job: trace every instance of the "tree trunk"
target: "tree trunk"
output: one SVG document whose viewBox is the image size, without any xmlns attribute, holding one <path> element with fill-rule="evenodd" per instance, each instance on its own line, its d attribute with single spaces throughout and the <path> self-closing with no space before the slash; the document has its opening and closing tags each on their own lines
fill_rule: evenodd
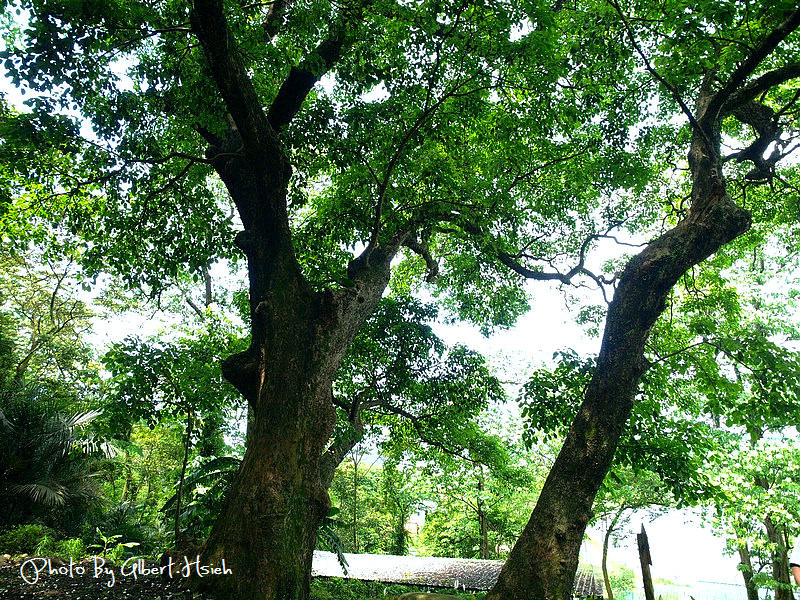
<svg viewBox="0 0 800 600">
<path fill-rule="evenodd" d="M 179 549 L 183 548 L 183 541 L 180 529 L 180 520 L 185 479 L 191 446 L 191 440 L 193 425 L 192 412 L 187 410 L 186 429 L 184 447 L 184 453 L 176 498 L 174 524 L 175 548 Z"/>
<path fill-rule="evenodd" d="M 376 307 L 388 283 L 390 261 L 404 240 L 398 236 L 390 250 L 371 245 L 348 265 L 348 278 L 353 282 L 347 289 L 314 291 L 304 277 L 294 251 L 286 201 L 291 168 L 278 133 L 296 111 L 318 77 L 293 68 L 272 107 L 281 104 L 281 119 L 268 117 L 242 61 L 220 0 L 193 0 L 191 27 L 203 47 L 210 71 L 228 111 L 229 127 L 225 139 L 210 133 L 204 136 L 209 143 L 207 156 L 232 198 L 244 228 L 234 240 L 247 258 L 249 289 L 251 341 L 248 349 L 223 361 L 223 375 L 247 398 L 252 414 L 245 456 L 227 494 L 225 505 L 210 534 L 201 560 L 220 569 L 222 560 L 233 573 L 193 579 L 194 588 L 209 590 L 216 600 L 305 600 L 309 595 L 312 557 L 319 525 L 331 506 L 322 476 L 331 473 L 322 459 L 336 418 L 332 400 L 332 381 L 351 340 Z M 291 111 L 281 103 L 284 93 L 292 95 Z M 305 82 L 299 87 L 295 75 Z"/>
<path fill-rule="evenodd" d="M 775 590 L 775 600 L 794 600 L 791 583 L 789 578 L 790 572 L 788 561 L 788 554 L 784 540 L 782 528 L 774 523 L 768 514 L 764 519 L 767 536 L 774 548 L 771 552 L 772 566 L 772 574 L 773 578 L 778 584 Z"/>
<path fill-rule="evenodd" d="M 352 531 L 353 543 L 353 553 L 359 553 L 358 536 L 358 467 L 359 461 L 355 455 L 353 455 L 353 507 L 352 511 L 353 515 Z"/>
<path fill-rule="evenodd" d="M 375 250 L 369 260 L 352 263 L 348 273 L 356 282 L 356 291 L 314 293 L 309 287 L 296 264 L 287 231 L 247 230 L 236 239 L 248 258 L 252 328 L 251 346 L 247 350 L 224 361 L 223 374 L 249 400 L 253 417 L 245 456 L 228 492 L 225 505 L 208 539 L 202 561 L 219 568 L 222 560 L 233 573 L 194 579 L 195 589 L 212 591 L 216 600 L 303 600 L 309 597 L 312 559 L 320 523 L 331 507 L 323 477 L 323 456 L 336 419 L 332 401 L 332 379 L 355 333 L 376 306 L 388 282 L 391 255 Z M 220 170 L 234 200 L 253 193 L 245 168 Z"/>
<path fill-rule="evenodd" d="M 686 271 L 747 230 L 750 224 L 750 214 L 736 205 L 726 194 L 719 150 L 718 123 L 694 133 L 690 158 L 693 179 L 692 204 L 688 216 L 630 260 L 621 274 L 616 292 L 609 308 L 596 370 L 586 390 L 583 402 L 545 483 L 530 519 L 510 554 L 486 600 L 570 599 L 581 544 L 595 496 L 607 473 L 624 426 L 629 418 L 640 377 L 645 368 L 644 349 L 650 329 L 664 309 L 670 289 Z"/>
<path fill-rule="evenodd" d="M 758 589 L 753 580 L 754 572 L 748 546 L 746 543 L 739 547 L 738 551 L 740 558 L 740 569 L 743 578 L 747 596 L 747 600 L 759 600 Z"/>
<path fill-rule="evenodd" d="M 488 536 L 488 518 L 485 503 L 482 497 L 484 489 L 484 481 L 482 468 L 478 480 L 478 488 L 477 508 L 479 527 L 479 559 L 490 559 L 490 554 Z"/>
<path fill-rule="evenodd" d="M 223 558 L 233 573 L 213 580 L 214 598 L 259 599 L 301 599 L 309 596 L 311 564 L 319 524 L 330 508 L 328 496 L 319 479 L 319 459 L 328 435 L 319 432 L 321 427 L 332 425 L 332 411 L 305 414 L 297 409 L 282 414 L 278 411 L 259 411 L 256 416 L 255 433 L 228 496 L 223 514 L 219 518 L 208 541 L 203 561 L 218 566 Z M 282 400 L 292 399 L 296 407 L 300 404 L 302 376 L 295 372 L 293 390 L 286 389 Z"/>
<path fill-rule="evenodd" d="M 607 562 L 608 550 L 611 534 L 614 531 L 619 520 L 626 509 L 626 507 L 621 507 L 615 514 L 611 522 L 607 528 L 604 536 L 602 552 L 602 561 L 601 565 L 606 593 L 606 600 L 613 600 L 614 598 L 609 576 Z"/>
</svg>

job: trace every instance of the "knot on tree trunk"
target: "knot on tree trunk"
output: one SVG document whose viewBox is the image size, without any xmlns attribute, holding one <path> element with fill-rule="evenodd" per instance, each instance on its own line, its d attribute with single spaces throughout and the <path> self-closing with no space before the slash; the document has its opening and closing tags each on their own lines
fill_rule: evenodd
<svg viewBox="0 0 800 600">
<path fill-rule="evenodd" d="M 246 351 L 232 355 L 221 362 L 221 370 L 223 375 L 245 398 L 254 409 L 257 405 L 263 377 L 263 372 L 258 350 L 251 346 Z"/>
<path fill-rule="evenodd" d="M 700 252 L 699 262 L 717 250 L 723 245 L 734 239 L 749 229 L 751 224 L 751 216 L 750 212 L 740 207 L 725 193 L 724 190 L 716 190 L 712 196 L 703 202 L 698 201 L 693 206 L 687 219 L 688 223 L 699 225 L 708 231 L 704 240 L 697 240 L 697 248 Z"/>
</svg>

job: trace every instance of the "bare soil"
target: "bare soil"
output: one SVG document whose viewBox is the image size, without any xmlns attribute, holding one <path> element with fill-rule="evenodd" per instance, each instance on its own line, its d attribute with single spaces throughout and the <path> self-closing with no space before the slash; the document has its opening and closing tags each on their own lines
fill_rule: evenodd
<svg viewBox="0 0 800 600">
<path fill-rule="evenodd" d="M 102 565 L 90 559 L 72 563 L 58 559 L 36 559 L 24 558 L 11 560 L 0 558 L 0 600 L 93 600 L 97 599 L 122 600 L 189 600 L 193 595 L 181 585 L 186 581 L 180 577 L 164 581 L 158 573 L 158 565 L 147 563 L 146 568 L 155 568 L 154 574 L 138 574 L 134 578 L 129 569 L 121 573 L 120 566 Z"/>
</svg>

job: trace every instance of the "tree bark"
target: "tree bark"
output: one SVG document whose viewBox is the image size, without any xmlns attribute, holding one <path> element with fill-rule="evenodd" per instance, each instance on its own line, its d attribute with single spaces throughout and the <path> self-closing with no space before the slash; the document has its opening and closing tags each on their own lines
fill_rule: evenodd
<svg viewBox="0 0 800 600">
<path fill-rule="evenodd" d="M 740 558 L 741 571 L 747 595 L 747 600 L 759 600 L 758 589 L 753 580 L 754 572 L 748 546 L 746 543 L 739 547 L 738 551 Z"/>
<path fill-rule="evenodd" d="M 191 15 L 192 30 L 201 43 L 212 76 L 228 111 L 229 128 L 225 140 L 208 134 L 207 156 L 231 196 L 244 227 L 235 240 L 247 259 L 252 342 L 247 350 L 223 361 L 223 374 L 248 400 L 251 416 L 246 453 L 226 497 L 226 502 L 205 546 L 202 562 L 220 568 L 222 560 L 233 573 L 193 579 L 195 589 L 210 591 L 215 599 L 258 600 L 304 599 L 309 595 L 312 557 L 319 524 L 330 508 L 323 457 L 335 420 L 331 383 L 353 336 L 376 307 L 389 280 L 389 263 L 404 239 L 400 234 L 384 247 L 372 246 L 349 264 L 348 276 L 353 283 L 348 289 L 313 291 L 303 275 L 293 248 L 286 203 L 291 167 L 277 132 L 294 116 L 319 75 L 293 68 L 273 104 L 268 117 L 248 75 L 228 26 L 221 0 L 194 0 Z M 316 51 L 328 69 L 343 45 L 341 40 L 322 44 Z"/>
</svg>

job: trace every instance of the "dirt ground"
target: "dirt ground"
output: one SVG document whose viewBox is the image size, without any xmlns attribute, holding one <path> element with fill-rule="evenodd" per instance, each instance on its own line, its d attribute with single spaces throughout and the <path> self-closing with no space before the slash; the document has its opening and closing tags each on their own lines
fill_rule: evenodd
<svg viewBox="0 0 800 600">
<path fill-rule="evenodd" d="M 48 563 L 43 559 L 20 559 L 9 561 L 0 557 L 0 600 L 92 600 L 96 599 L 131 600 L 188 600 L 193 597 L 188 591 L 182 588 L 183 578 L 179 577 L 164 582 L 157 571 L 157 566 L 143 563 L 144 569 L 156 568 L 154 573 L 142 572 L 137 566 L 121 570 L 120 566 L 104 565 L 91 559 L 71 563 L 53 559 Z"/>
</svg>

